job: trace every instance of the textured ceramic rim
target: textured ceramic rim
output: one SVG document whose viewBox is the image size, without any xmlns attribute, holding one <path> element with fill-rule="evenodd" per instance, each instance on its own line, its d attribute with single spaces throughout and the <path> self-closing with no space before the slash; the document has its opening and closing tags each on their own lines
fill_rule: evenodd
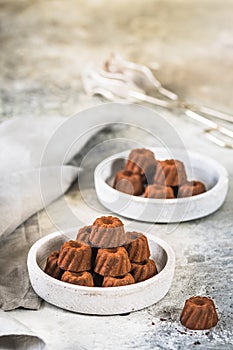
<svg viewBox="0 0 233 350">
<path fill-rule="evenodd" d="M 96 192 L 99 199 L 103 205 L 114 212 L 114 209 L 112 205 L 107 206 L 103 203 L 102 198 L 102 188 L 106 193 L 108 192 L 110 196 L 118 194 L 120 200 L 121 198 L 129 201 L 131 199 L 133 202 L 142 204 L 149 203 L 156 206 L 158 205 L 169 206 L 179 204 L 184 204 L 188 203 L 202 200 L 202 201 L 206 200 L 208 202 L 211 196 L 215 193 L 220 193 L 223 188 L 225 189 L 226 193 L 220 205 L 216 206 L 213 210 L 201 216 L 197 216 L 190 219 L 185 218 L 180 221 L 186 221 L 208 215 L 217 210 L 221 206 L 224 201 L 225 197 L 227 193 L 228 185 L 228 174 L 225 168 L 221 164 L 209 157 L 200 154 L 196 152 L 188 151 L 187 152 L 188 157 L 193 159 L 198 158 L 210 165 L 215 169 L 218 174 L 218 179 L 215 185 L 204 193 L 190 197 L 169 199 L 160 199 L 146 198 L 138 196 L 134 196 L 118 191 L 109 185 L 106 181 L 107 179 L 103 177 L 103 171 L 107 164 L 117 159 L 126 159 L 131 150 L 126 150 L 128 151 L 121 152 L 109 157 L 104 159 L 101 163 L 99 163 L 95 170 L 94 175 Z M 155 153 L 163 152 L 163 148 L 148 148 Z M 129 216 L 124 212 L 123 216 L 131 218 L 136 219 L 135 217 Z M 139 219 L 143 221 L 143 217 Z M 119 212 L 116 213 L 120 214 Z"/>
<path fill-rule="evenodd" d="M 167 256 L 167 260 L 163 269 L 155 276 L 145 281 L 139 283 L 126 286 L 106 288 L 100 287 L 92 287 L 78 286 L 57 280 L 46 274 L 40 267 L 37 262 L 37 252 L 51 240 L 55 241 L 64 237 L 64 241 L 68 239 L 65 233 L 61 233 L 57 231 L 42 238 L 33 244 L 29 251 L 28 256 L 27 263 L 31 284 L 37 294 L 42 298 L 52 304 L 51 300 L 46 300 L 46 296 L 42 293 L 38 293 L 35 284 L 41 284 L 45 281 L 56 288 L 64 289 L 65 285 L 66 290 L 73 291 L 77 297 L 79 294 L 80 302 L 81 300 L 82 294 L 91 294 L 92 298 L 96 296 L 105 298 L 108 296 L 113 296 L 117 294 L 117 297 L 136 293 L 139 291 L 146 290 L 150 286 L 154 285 L 160 288 L 161 284 L 161 280 L 167 281 L 168 280 L 172 281 L 174 273 L 175 261 L 175 255 L 171 247 L 164 241 L 151 235 L 146 235 L 150 243 L 152 241 L 161 247 L 165 252 Z M 126 312 L 135 311 L 140 309 L 143 307 L 137 308 L 137 303 L 133 309 L 124 311 Z M 76 229 L 70 229 L 66 231 L 67 235 L 72 232 L 77 231 L 77 227 Z M 54 305 L 67 309 L 59 305 L 59 300 L 54 301 Z M 171 285 L 166 289 L 164 295 L 166 295 Z M 115 314 L 119 312 L 110 312 L 110 314 Z M 84 312 L 77 310 L 71 310 L 77 312 Z M 97 311 L 94 314 L 102 314 Z M 148 304 L 142 307 L 150 306 Z"/>
</svg>

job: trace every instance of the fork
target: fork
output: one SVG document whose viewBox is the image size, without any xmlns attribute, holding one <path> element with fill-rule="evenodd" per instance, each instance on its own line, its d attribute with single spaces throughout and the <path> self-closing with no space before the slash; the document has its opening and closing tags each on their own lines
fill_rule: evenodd
<svg viewBox="0 0 233 350">
<path fill-rule="evenodd" d="M 96 69 L 93 65 L 89 65 L 82 76 L 85 89 L 87 93 L 92 95 L 99 94 L 112 101 L 125 101 L 132 102 L 139 101 L 148 103 L 171 110 L 179 110 L 183 111 L 185 115 L 209 127 L 208 129 L 204 130 L 205 135 L 214 143 L 222 147 L 229 148 L 233 148 L 233 143 L 229 143 L 217 136 L 212 134 L 216 131 L 223 135 L 233 139 L 233 131 L 220 125 L 208 118 L 200 114 L 201 113 L 210 115 L 213 117 L 221 119 L 229 122 L 233 122 L 233 117 L 206 107 L 193 105 L 180 101 L 177 95 L 170 91 L 163 88 L 160 82 L 154 77 L 152 72 L 145 66 L 138 65 L 131 62 L 124 61 L 120 57 L 120 65 L 116 67 L 116 65 L 112 65 L 111 61 L 105 62 L 104 69 Z M 149 85 L 153 85 L 158 92 L 170 100 L 165 100 L 144 94 Z"/>
</svg>

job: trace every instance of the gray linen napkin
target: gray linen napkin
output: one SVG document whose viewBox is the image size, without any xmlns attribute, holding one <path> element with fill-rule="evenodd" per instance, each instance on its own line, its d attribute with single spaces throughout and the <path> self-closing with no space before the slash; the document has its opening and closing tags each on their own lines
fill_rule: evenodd
<svg viewBox="0 0 233 350">
<path fill-rule="evenodd" d="M 40 231 L 38 225 L 37 214 L 32 216 L 64 193 L 77 176 L 81 169 L 66 164 L 82 147 L 85 143 L 97 130 L 91 132 L 76 145 L 64 162 L 62 157 L 67 150 L 67 141 L 73 126 L 59 130 L 66 121 L 62 118 L 48 118 L 16 118 L 0 124 L 0 259 L 0 307 L 5 311 L 21 307 L 38 310 L 41 301 L 32 288 L 29 281 L 26 262 L 28 252 L 31 246 L 40 236 Z M 19 322 L 5 314 L 0 317 L 0 349 L 45 349 L 46 345 L 42 339 L 26 328 Z M 83 129 L 78 127 L 79 122 L 77 117 L 74 131 L 79 137 Z M 46 155 L 46 148 L 55 133 L 56 137 L 51 147 Z M 95 124 L 93 117 L 90 124 Z M 43 184 L 44 198 L 42 191 L 41 184 Z"/>
<path fill-rule="evenodd" d="M 55 162 L 56 156 L 64 152 L 61 147 L 56 149 L 49 156 L 43 164 L 40 163 L 46 146 L 54 133 L 65 122 L 65 118 L 51 117 L 49 118 L 16 118 L 5 122 L 0 125 L 0 216 L 0 237 L 6 236 L 14 230 L 28 218 L 42 208 L 44 204 L 41 197 L 40 184 L 40 177 L 45 178 L 48 191 L 47 200 L 47 205 L 62 194 L 61 188 L 51 186 L 63 167 L 64 168 L 62 180 L 64 191 L 68 188 L 80 170 L 74 167 L 69 167 L 61 163 Z"/>
<path fill-rule="evenodd" d="M 19 307 L 38 309 L 40 305 L 40 298 L 32 291 L 28 277 L 26 264 L 27 254 L 31 246 L 40 236 L 36 221 L 33 228 L 25 221 L 40 210 L 48 205 L 57 198 L 63 195 L 77 176 L 81 169 L 67 164 L 81 149 L 90 138 L 101 129 L 120 119 L 117 106 L 111 111 L 109 104 L 106 109 L 97 115 L 90 109 L 68 119 L 58 117 L 30 118 L 15 118 L 0 124 L 0 307 L 4 310 L 10 310 Z"/>
<path fill-rule="evenodd" d="M 0 303 L 3 310 L 10 310 L 21 307 L 32 309 L 38 309 L 40 306 L 40 299 L 34 292 L 30 284 L 28 277 L 26 265 L 27 255 L 31 245 L 40 237 L 37 217 L 37 213 L 29 219 L 6 238 L 1 240 L 0 251 L 0 284 L 1 288 L 0 293 Z"/>
<path fill-rule="evenodd" d="M 29 329 L 19 321 L 12 318 L 8 315 L 3 314 L 2 316 L 0 312 L 0 349 L 4 350 L 5 349 L 13 349 L 20 350 L 18 349 L 29 350 L 42 350 L 46 349 L 46 345 L 42 338 L 41 338 L 35 334 Z"/>
</svg>

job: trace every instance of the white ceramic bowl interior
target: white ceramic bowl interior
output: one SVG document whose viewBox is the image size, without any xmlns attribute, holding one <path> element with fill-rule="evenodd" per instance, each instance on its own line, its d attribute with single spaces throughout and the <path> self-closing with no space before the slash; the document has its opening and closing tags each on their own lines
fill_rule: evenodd
<svg viewBox="0 0 233 350">
<path fill-rule="evenodd" d="M 116 190 L 112 187 L 114 176 L 119 170 L 123 168 L 130 151 L 130 150 L 113 155 L 105 159 L 96 167 L 94 176 L 96 193 L 101 204 L 109 210 L 122 216 L 136 220 L 157 223 L 181 222 L 200 218 L 208 215 L 216 211 L 224 203 L 228 188 L 228 175 L 226 169 L 216 161 L 204 155 L 194 152 L 186 152 L 179 150 L 174 151 L 176 158 L 184 162 L 189 180 L 198 180 L 203 182 L 206 186 L 207 192 L 192 197 L 169 199 L 157 199 L 145 198 L 142 196 L 134 196 L 126 194 Z M 172 158 L 166 148 L 151 148 L 158 160 L 162 160 Z"/>
<path fill-rule="evenodd" d="M 65 241 L 72 236 L 72 230 L 65 235 L 58 232 L 55 232 L 37 241 L 30 249 L 27 262 L 30 280 L 33 288 L 40 297 L 48 302 L 61 308 L 75 312 L 90 314 L 103 315 L 122 314 L 142 309 L 157 302 L 166 295 L 171 285 L 173 277 L 175 264 L 175 256 L 173 251 L 167 243 L 148 234 L 148 239 L 151 252 L 151 257 L 156 263 L 159 273 L 155 276 L 145 281 L 135 284 L 126 286 L 105 288 L 99 287 L 89 287 L 79 286 L 60 281 L 53 278 L 43 272 L 48 255 L 54 250 L 58 250 Z"/>
</svg>

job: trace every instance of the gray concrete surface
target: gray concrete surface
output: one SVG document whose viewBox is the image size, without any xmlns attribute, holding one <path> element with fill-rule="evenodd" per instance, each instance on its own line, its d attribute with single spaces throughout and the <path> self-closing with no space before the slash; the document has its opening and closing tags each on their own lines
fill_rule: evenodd
<svg viewBox="0 0 233 350">
<path fill-rule="evenodd" d="M 6 1 L 0 0 L 0 121 L 16 116 L 55 115 L 69 116 L 86 107 L 100 103 L 100 99 L 87 97 L 82 88 L 80 74 L 87 61 L 103 59 L 113 48 L 126 57 L 158 68 L 157 75 L 163 83 L 189 101 L 205 104 L 233 114 L 232 86 L 233 82 L 233 24 L 232 19 L 233 1 L 171 1 L 93 1 L 40 1 L 18 0 Z M 134 222 L 135 229 L 149 232 L 167 241 L 176 252 L 176 269 L 174 281 L 168 294 L 161 302 L 144 310 L 124 316 L 101 317 L 73 314 L 44 303 L 39 311 L 17 310 L 10 313 L 11 317 L 18 319 L 44 338 L 50 349 L 232 349 L 232 281 L 233 263 L 232 258 L 233 204 L 232 181 L 232 151 L 219 148 L 207 140 L 203 134 L 203 127 L 185 117 L 158 110 L 176 129 L 187 148 L 204 153 L 221 162 L 228 170 L 230 177 L 229 194 L 223 207 L 213 215 L 203 219 L 178 225 L 150 225 Z M 186 297 L 198 294 L 209 296 L 215 300 L 220 318 L 218 325 L 210 331 L 187 331 L 179 322 L 179 316 Z M 67 203 L 77 215 L 82 215 L 85 222 L 91 222 L 96 216 L 105 212 L 98 202 L 91 186 L 86 186 L 85 196 L 92 205 L 88 206 L 82 198 L 78 186 L 74 185 L 66 196 Z M 83 156 L 97 144 L 108 138 L 119 136 L 141 140 L 142 135 L 131 128 L 123 130 L 105 131 L 96 136 L 75 161 L 78 165 Z M 55 229 L 45 210 L 37 215 L 42 236 Z M 67 220 L 62 214 L 59 199 L 49 209 L 58 224 Z M 102 150 L 101 154 L 97 154 L 93 164 L 86 164 L 84 176 L 90 174 L 96 163 L 106 155 L 107 150 Z M 149 145 L 150 139 L 145 137 L 145 142 Z"/>
</svg>

